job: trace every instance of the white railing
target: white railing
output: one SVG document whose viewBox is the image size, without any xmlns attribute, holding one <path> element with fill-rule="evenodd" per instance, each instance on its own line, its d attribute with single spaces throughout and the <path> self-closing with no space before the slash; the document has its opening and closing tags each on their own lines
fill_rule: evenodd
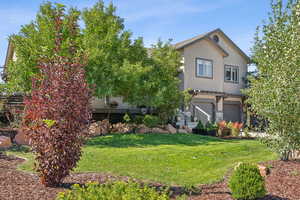
<svg viewBox="0 0 300 200">
<path fill-rule="evenodd" d="M 193 104 L 192 104 L 195 109 L 199 112 L 206 116 L 207 119 L 210 123 L 211 121 L 211 117 L 212 119 L 211 115 L 210 115 L 198 106 Z"/>
</svg>

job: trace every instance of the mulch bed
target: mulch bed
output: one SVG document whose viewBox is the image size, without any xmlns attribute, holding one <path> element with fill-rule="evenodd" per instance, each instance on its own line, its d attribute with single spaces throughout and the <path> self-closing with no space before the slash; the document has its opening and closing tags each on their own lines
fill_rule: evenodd
<svg viewBox="0 0 300 200">
<path fill-rule="evenodd" d="M 39 183 L 37 175 L 16 170 L 17 165 L 23 162 L 24 160 L 19 158 L 4 156 L 6 155 L 0 155 L 0 200 L 52 200 L 56 198 L 57 193 L 65 190 L 75 183 L 83 184 L 89 181 L 96 181 L 102 183 L 111 180 L 128 180 L 128 177 L 120 177 L 106 174 L 94 173 L 74 173 L 67 177 L 64 182 L 60 187 L 54 188 L 45 187 Z M 279 161 L 271 161 L 263 164 L 266 166 L 271 167 L 271 174 L 266 177 L 266 185 L 269 195 L 260 200 L 300 200 L 300 161 L 291 161 L 287 162 Z M 207 185 L 202 185 L 202 194 L 193 195 L 188 199 L 195 200 L 232 200 L 226 181 L 226 180 L 218 183 Z M 183 189 L 174 187 L 175 194 Z M 153 185 L 158 187 L 161 185 L 155 183 Z"/>
</svg>

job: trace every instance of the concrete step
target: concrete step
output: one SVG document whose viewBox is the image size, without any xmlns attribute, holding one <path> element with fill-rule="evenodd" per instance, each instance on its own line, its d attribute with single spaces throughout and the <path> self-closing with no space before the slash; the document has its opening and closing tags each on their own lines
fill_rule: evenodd
<svg viewBox="0 0 300 200">
<path fill-rule="evenodd" d="M 188 121 L 187 126 L 192 129 L 196 127 L 198 123 L 199 122 L 189 122 Z"/>
</svg>

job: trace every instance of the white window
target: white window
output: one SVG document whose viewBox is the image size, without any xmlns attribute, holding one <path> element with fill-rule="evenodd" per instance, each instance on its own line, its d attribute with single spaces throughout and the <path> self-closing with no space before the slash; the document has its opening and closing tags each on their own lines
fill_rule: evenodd
<svg viewBox="0 0 300 200">
<path fill-rule="evenodd" d="M 196 75 L 197 77 L 201 77 L 212 78 L 213 76 L 213 64 L 212 60 L 209 60 L 200 58 L 196 58 Z"/>
<path fill-rule="evenodd" d="M 225 65 L 224 78 L 225 82 L 229 82 L 238 83 L 239 81 L 239 71 L 238 67 L 234 66 Z"/>
</svg>

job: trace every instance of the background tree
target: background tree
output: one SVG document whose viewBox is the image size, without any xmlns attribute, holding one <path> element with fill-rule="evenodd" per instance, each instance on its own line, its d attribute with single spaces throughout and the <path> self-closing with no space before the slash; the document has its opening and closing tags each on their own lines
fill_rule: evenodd
<svg viewBox="0 0 300 200">
<path fill-rule="evenodd" d="M 88 71 L 88 80 L 90 83 L 100 87 L 96 87 L 95 96 L 99 97 L 110 96 L 119 96 L 120 77 L 124 75 L 121 72 L 124 62 L 127 65 L 134 65 L 138 62 L 143 63 L 147 56 L 146 48 L 144 48 L 142 38 L 133 41 L 131 40 L 132 34 L 131 32 L 124 30 L 124 24 L 123 19 L 117 16 L 115 12 L 116 9 L 111 2 L 106 8 L 103 1 L 98 1 L 92 8 L 83 10 L 83 20 L 85 24 L 85 28 L 83 30 L 83 45 L 89 55 L 89 59 L 87 71 Z"/>
<path fill-rule="evenodd" d="M 67 12 L 62 12 L 62 43 L 59 55 L 64 56 L 69 56 L 69 41 L 76 41 L 77 48 L 84 50 L 87 54 L 87 65 L 86 70 L 87 80 L 90 86 L 93 86 L 93 95 L 100 98 L 108 96 L 123 96 L 124 100 L 134 105 L 153 107 L 157 109 L 164 119 L 169 117 L 179 105 L 182 94 L 179 90 L 178 69 L 180 65 L 180 57 L 178 53 L 172 46 L 170 42 L 164 43 L 160 41 L 150 49 L 150 54 L 144 46 L 142 38 L 131 40 L 132 33 L 128 31 L 124 30 L 124 23 L 122 19 L 116 15 L 116 8 L 111 4 L 105 6 L 103 1 L 99 0 L 92 8 L 86 9 L 81 13 L 79 11 L 72 8 Z M 65 9 L 64 5 L 47 3 L 42 5 L 35 21 L 27 25 L 23 26 L 19 34 L 12 36 L 12 41 L 16 49 L 17 60 L 10 63 L 8 69 L 8 80 L 6 87 L 13 92 L 19 91 L 28 93 L 31 89 L 31 85 L 30 81 L 33 76 L 40 73 L 40 69 L 36 67 L 40 59 L 52 58 L 54 54 L 55 34 L 55 12 L 61 8 Z M 81 28 L 77 26 L 71 31 L 78 31 L 76 35 L 71 34 L 70 25 L 70 21 L 78 22 L 80 15 L 82 17 L 84 24 Z"/>
<path fill-rule="evenodd" d="M 124 100 L 134 105 L 143 106 L 154 107 L 160 118 L 166 121 L 169 117 L 173 115 L 175 111 L 179 107 L 183 100 L 183 92 L 179 90 L 179 85 L 180 81 L 178 77 L 181 57 L 178 51 L 171 45 L 170 41 L 165 43 L 158 41 L 157 45 L 153 45 L 151 49 L 149 49 L 149 59 L 144 63 L 139 63 L 133 66 L 125 62 L 121 72 L 123 74 L 120 86 L 120 93 L 124 98 Z"/>
<path fill-rule="evenodd" d="M 277 0 L 272 3 L 272 11 L 269 15 L 269 21 L 262 26 L 261 33 L 258 29 L 255 39 L 255 45 L 253 48 L 253 59 L 258 68 L 258 78 L 251 78 L 251 87 L 245 92 L 249 97 L 248 101 L 255 112 L 268 120 L 269 124 L 267 131 L 267 136 L 264 140 L 272 149 L 279 153 L 282 160 L 287 160 L 293 151 L 300 148 L 300 57 L 300 2 L 297 0 L 289 0 L 286 6 L 281 0 Z"/>
<path fill-rule="evenodd" d="M 29 24 L 23 26 L 18 34 L 10 36 L 10 39 L 13 44 L 17 58 L 16 60 L 10 62 L 7 70 L 8 80 L 4 88 L 8 92 L 29 92 L 31 88 L 31 78 L 39 72 L 38 64 L 39 60 L 47 58 L 48 59 L 52 58 L 55 53 L 55 14 L 65 7 L 59 3 L 54 5 L 48 2 L 42 5 L 36 17 L 36 19 Z M 72 7 L 67 13 L 62 11 L 62 15 L 61 28 L 62 26 L 61 37 L 63 38 L 59 55 L 64 56 L 69 55 L 70 41 L 76 41 L 80 47 L 79 41 L 80 35 L 78 34 L 72 34 L 72 32 L 80 30 L 77 23 L 80 16 L 80 12 Z M 69 29 L 74 21 L 77 25 L 72 27 L 74 30 Z"/>
</svg>

